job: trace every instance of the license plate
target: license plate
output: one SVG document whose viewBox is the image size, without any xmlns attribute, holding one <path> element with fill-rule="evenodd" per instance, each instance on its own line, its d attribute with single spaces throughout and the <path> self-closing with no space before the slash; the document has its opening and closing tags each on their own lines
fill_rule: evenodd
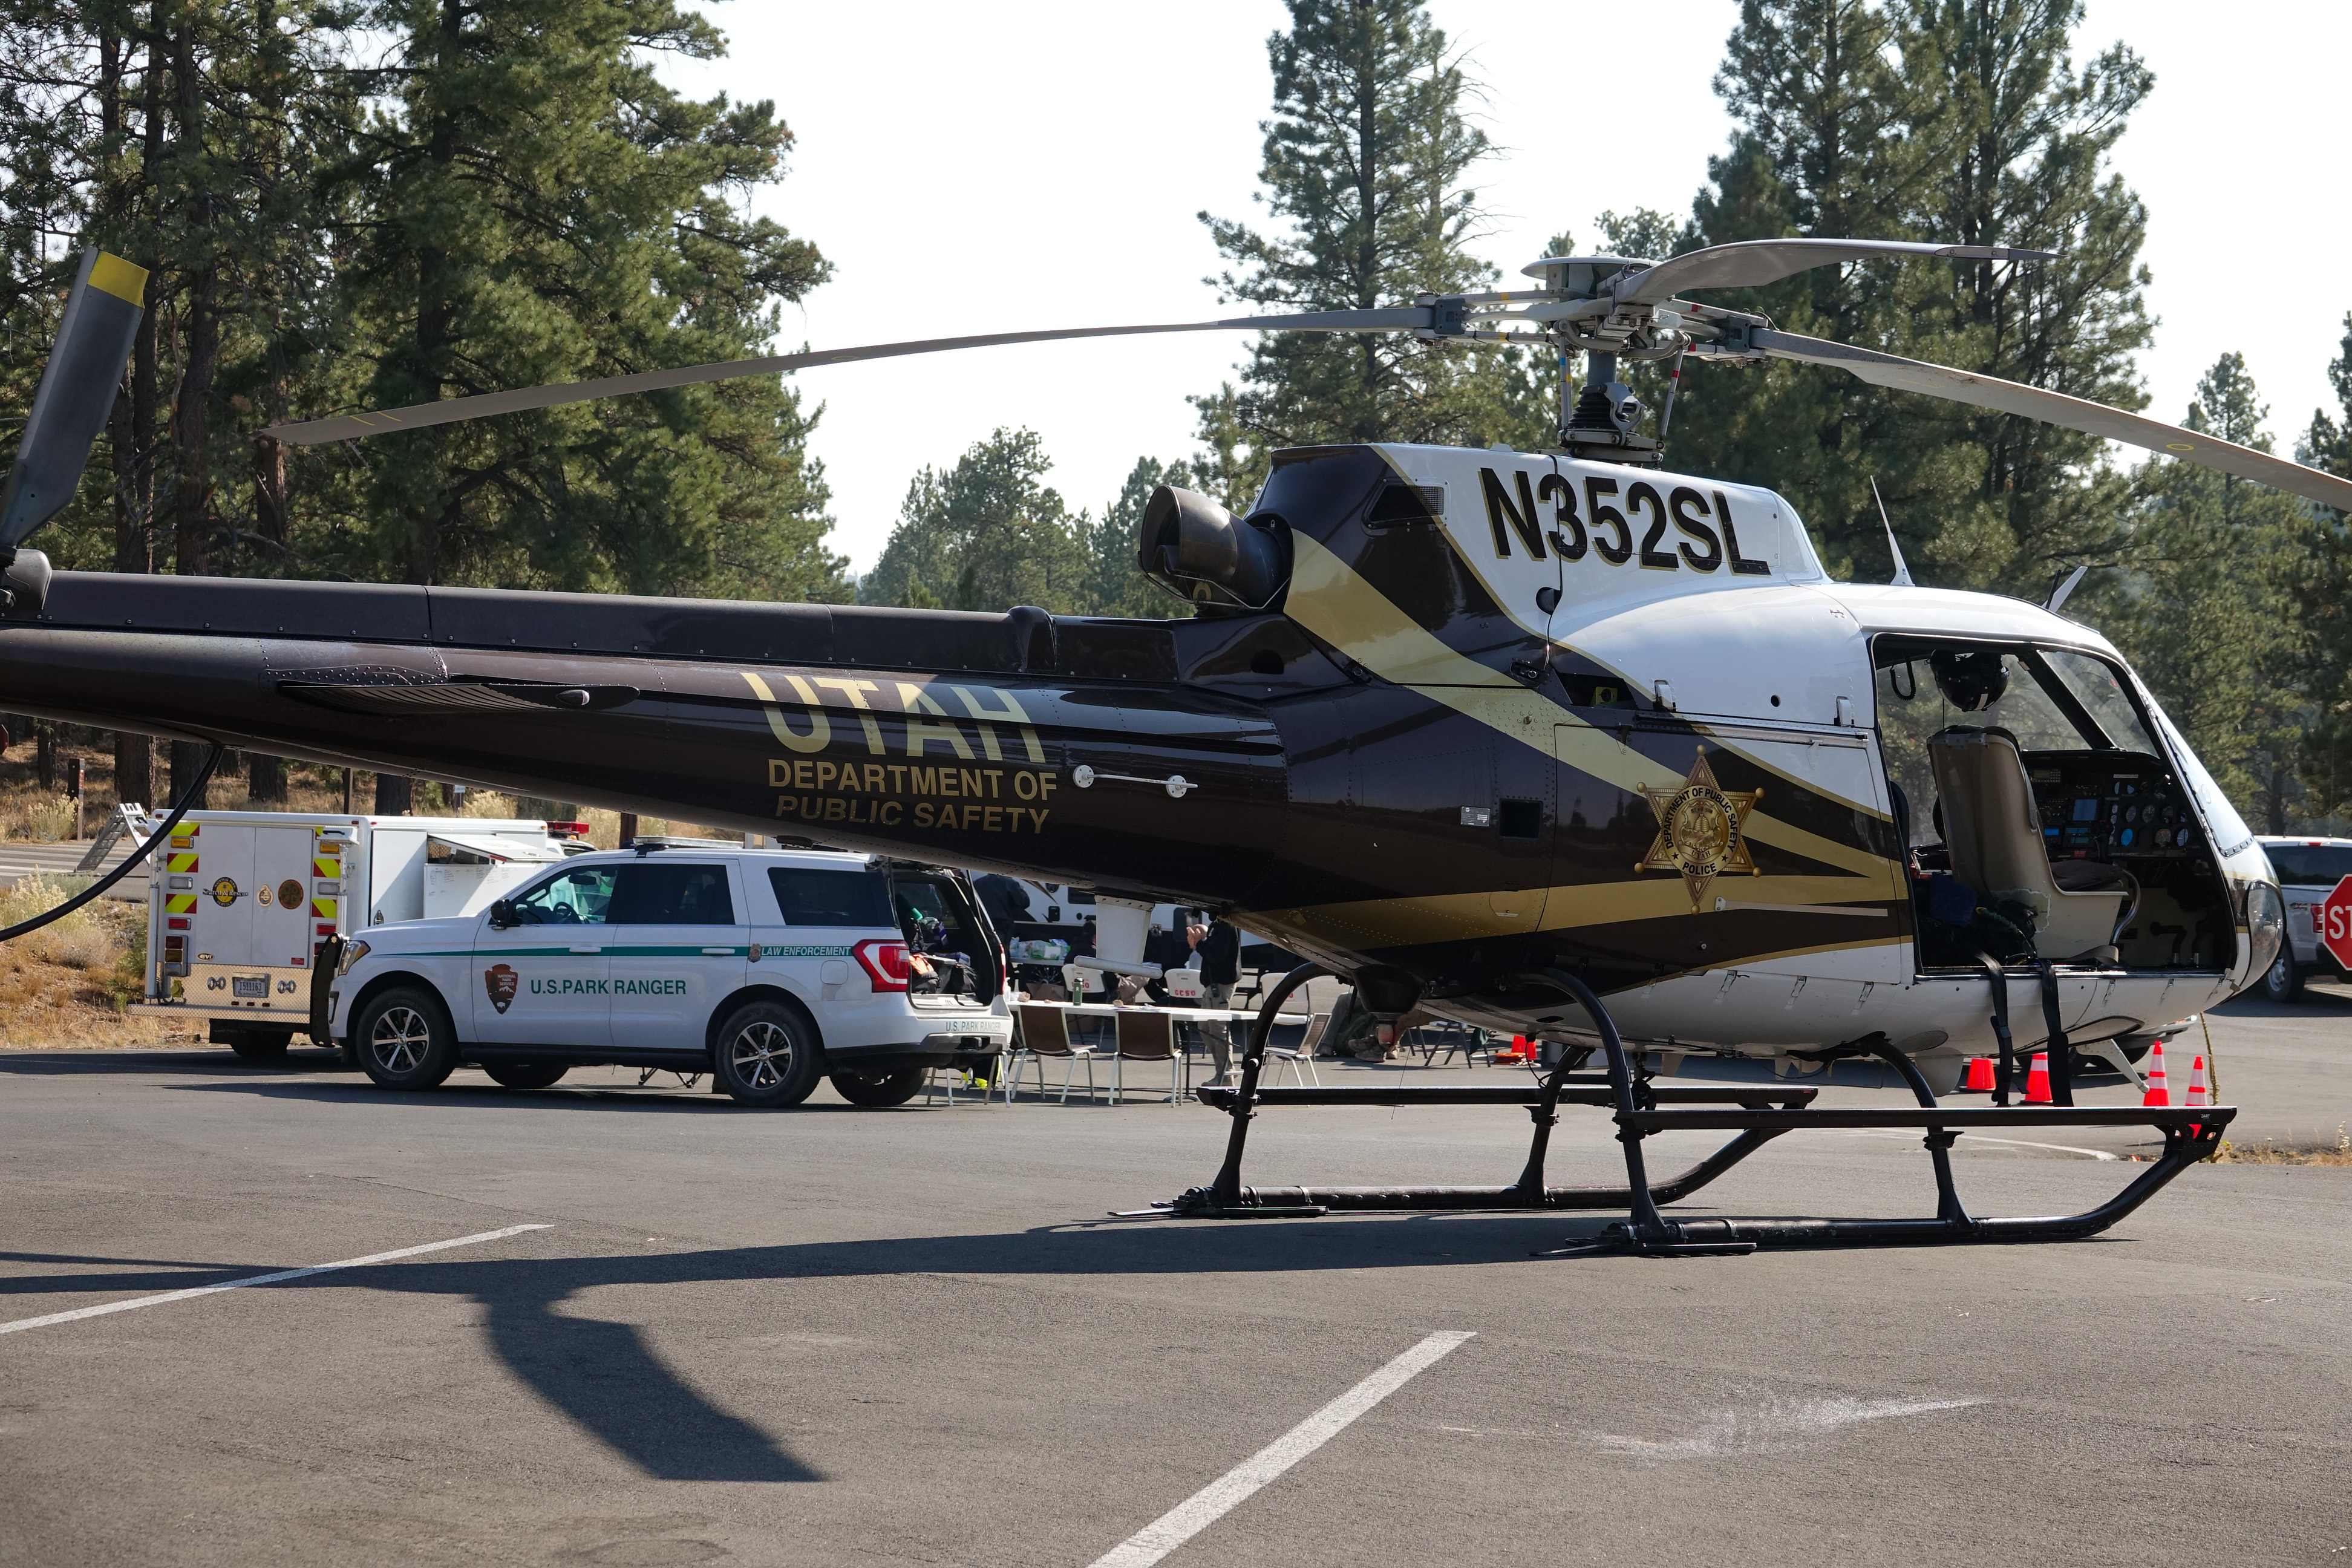
<svg viewBox="0 0 2352 1568">
<path fill-rule="evenodd" d="M 232 976 L 232 996 L 236 999 L 249 999 L 267 1000 L 269 994 L 269 982 L 268 976 Z"/>
</svg>

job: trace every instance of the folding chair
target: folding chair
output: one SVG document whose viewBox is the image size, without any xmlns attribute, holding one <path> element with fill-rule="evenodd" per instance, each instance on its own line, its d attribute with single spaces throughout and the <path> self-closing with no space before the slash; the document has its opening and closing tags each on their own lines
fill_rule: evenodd
<svg viewBox="0 0 2352 1568">
<path fill-rule="evenodd" d="M 1083 1060 L 1088 1068 L 1088 1099 L 1097 1093 L 1091 1060 L 1097 1053 L 1092 1047 L 1074 1044 L 1069 1037 L 1068 1022 L 1072 1015 L 1055 1007 L 1029 1005 L 1014 1007 L 1020 1043 L 1008 1089 L 1008 1101 L 1013 1089 L 1016 1089 L 1023 1063 L 1034 1061 L 1037 1069 L 1038 1096 L 1042 1100 L 1046 1092 L 1043 1068 L 1047 1058 L 1066 1060 L 1066 1072 L 1059 1102 L 1066 1105 L 1076 1065 Z"/>
<path fill-rule="evenodd" d="M 1437 1058 L 1434 1065 L 1444 1065 L 1458 1052 L 1469 1066 L 1476 1066 L 1476 1053 L 1484 1045 L 1481 1031 L 1452 1020 L 1440 1020 L 1439 1024 L 1445 1042 L 1443 1053 Z"/>
<path fill-rule="evenodd" d="M 1318 1012 L 1311 1015 L 1297 1047 L 1285 1048 L 1269 1044 L 1264 1054 L 1268 1066 L 1265 1070 L 1270 1074 L 1286 1062 L 1292 1068 L 1295 1084 L 1312 1082 L 1319 1086 L 1319 1078 L 1314 1065 L 1315 1051 L 1329 1023 L 1329 1012 Z M 1269 1088 L 1274 1080 L 1269 1076 L 1265 1080 Z"/>
<path fill-rule="evenodd" d="M 965 1068 L 950 1066 L 935 1066 L 925 1070 L 924 1104 L 930 1104 L 935 1092 L 944 1089 L 947 1103 L 950 1108 L 957 1103 L 957 1091 Z M 994 1078 L 980 1086 L 980 1098 L 983 1106 L 1001 1085 L 1004 1087 L 1005 1104 L 1010 1102 L 1011 1091 L 1005 1074 L 1003 1058 L 999 1057 Z"/>
<path fill-rule="evenodd" d="M 1171 1072 L 1170 1105 L 1177 1104 L 1183 1089 L 1181 1079 L 1186 1060 L 1175 1047 L 1175 1017 L 1166 1011 L 1122 1008 L 1115 1016 L 1117 1049 L 1113 1061 L 1112 1104 L 1118 1103 L 1123 1089 L 1123 1063 L 1128 1060 L 1166 1062 Z"/>
</svg>

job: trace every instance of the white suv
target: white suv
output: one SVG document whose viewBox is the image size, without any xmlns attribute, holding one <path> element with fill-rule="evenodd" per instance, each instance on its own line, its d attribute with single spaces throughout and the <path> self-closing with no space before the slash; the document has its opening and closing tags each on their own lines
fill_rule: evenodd
<svg viewBox="0 0 2352 1568">
<path fill-rule="evenodd" d="M 747 1105 L 798 1105 L 828 1073 L 840 1094 L 858 1105 L 903 1104 L 933 1066 L 980 1067 L 1008 1050 L 1013 1025 L 1003 994 L 1000 946 L 961 872 L 824 851 L 756 851 L 710 841 L 666 839 L 572 858 L 479 914 L 373 926 L 344 948 L 330 999 L 333 1036 L 382 1088 L 429 1089 L 467 1061 L 511 1089 L 546 1088 L 572 1066 L 614 1064 L 716 1076 L 716 1086 Z"/>
<path fill-rule="evenodd" d="M 2319 944 L 2319 908 L 2345 875 L 2352 875 L 2352 838 L 2262 837 L 2258 840 L 2269 857 L 2287 907 L 2286 939 L 2263 982 L 2263 995 L 2274 1002 L 2292 1002 L 2300 993 L 2305 979 L 2316 972 L 2334 976 L 2337 968 Z"/>
</svg>

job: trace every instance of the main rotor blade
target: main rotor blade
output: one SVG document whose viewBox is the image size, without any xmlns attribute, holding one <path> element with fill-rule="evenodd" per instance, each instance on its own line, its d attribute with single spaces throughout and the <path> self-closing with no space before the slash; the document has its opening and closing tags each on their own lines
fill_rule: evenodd
<svg viewBox="0 0 2352 1568">
<path fill-rule="evenodd" d="M 1751 339 L 1756 349 L 1769 356 L 1840 368 L 1869 383 L 2026 417 L 2147 449 L 2352 511 L 2352 482 L 2275 456 L 2070 395 L 1869 350 L 1770 330 L 1758 330 Z"/>
<path fill-rule="evenodd" d="M 1759 286 L 1814 268 L 1885 256 L 2024 261 L 2052 260 L 2057 253 L 1990 247 L 1840 238 L 1792 238 L 1736 242 L 1694 251 L 1619 278 L 1611 293 L 1619 304 L 1659 304 L 1681 293 L 1698 289 Z"/>
<path fill-rule="evenodd" d="M 62 313 L 57 339 L 39 382 L 0 501 L 0 550 L 11 549 L 64 508 L 75 494 L 96 436 L 104 428 L 142 318 L 146 270 L 93 247 L 86 249 Z"/>
<path fill-rule="evenodd" d="M 1217 331 L 1299 330 L 1351 332 L 1379 332 L 1430 329 L 1435 312 L 1428 307 L 1403 307 L 1230 319 L 1196 322 L 1009 332 L 861 346 L 644 372 L 622 376 L 497 392 L 394 409 L 340 416 L 266 428 L 259 434 L 295 447 L 352 439 L 540 408 L 558 406 L 618 395 L 838 363 L 974 348 L 1076 339 Z"/>
</svg>

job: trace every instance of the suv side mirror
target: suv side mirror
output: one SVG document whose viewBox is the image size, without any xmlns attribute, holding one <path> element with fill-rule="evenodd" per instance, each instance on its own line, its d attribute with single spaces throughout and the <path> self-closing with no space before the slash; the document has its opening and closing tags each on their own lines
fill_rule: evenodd
<svg viewBox="0 0 2352 1568">
<path fill-rule="evenodd" d="M 492 929 L 502 930 L 510 928 L 518 924 L 512 902 L 508 900 L 498 900 L 489 906 L 488 921 Z"/>
</svg>

